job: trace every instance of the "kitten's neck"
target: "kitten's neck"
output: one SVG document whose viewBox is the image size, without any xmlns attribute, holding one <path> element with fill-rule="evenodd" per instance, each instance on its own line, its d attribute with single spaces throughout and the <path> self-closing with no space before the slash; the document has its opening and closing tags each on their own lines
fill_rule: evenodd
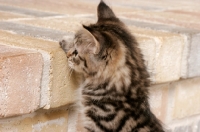
<svg viewBox="0 0 200 132">
<path fill-rule="evenodd" d="M 85 80 L 84 84 L 87 85 L 91 85 L 96 86 L 106 83 L 104 82 L 109 82 L 109 86 L 108 84 L 107 89 L 112 89 L 110 88 L 115 87 L 118 92 L 124 92 L 120 90 L 122 90 L 122 87 L 128 88 L 128 87 L 131 83 L 131 70 L 127 67 L 129 66 L 123 66 L 123 67 L 121 66 L 116 69 L 112 69 L 106 68 L 103 70 L 98 72 L 97 75 L 88 77 L 85 78 Z"/>
</svg>

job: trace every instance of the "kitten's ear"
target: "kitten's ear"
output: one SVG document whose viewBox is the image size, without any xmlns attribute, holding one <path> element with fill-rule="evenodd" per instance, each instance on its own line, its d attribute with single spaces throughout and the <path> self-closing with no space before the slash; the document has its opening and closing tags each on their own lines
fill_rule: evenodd
<svg viewBox="0 0 200 132">
<path fill-rule="evenodd" d="M 118 19 L 115 15 L 111 8 L 105 4 L 103 0 L 101 0 L 101 1 L 98 6 L 97 10 L 98 16 L 98 21 L 105 20 L 109 20 L 107 19 L 114 20 L 118 20 Z"/>
<path fill-rule="evenodd" d="M 87 48 L 88 49 L 90 53 L 97 54 L 100 52 L 100 45 L 96 38 L 95 37 L 92 33 L 92 29 L 90 27 L 83 25 L 83 26 L 92 38 L 94 40 L 90 43 L 89 44 Z"/>
</svg>

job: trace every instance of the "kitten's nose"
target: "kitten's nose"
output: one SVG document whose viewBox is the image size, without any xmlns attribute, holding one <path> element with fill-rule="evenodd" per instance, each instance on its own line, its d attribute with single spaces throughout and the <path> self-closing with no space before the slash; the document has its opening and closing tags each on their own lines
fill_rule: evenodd
<svg viewBox="0 0 200 132">
<path fill-rule="evenodd" d="M 74 49 L 70 49 L 66 54 L 67 58 L 68 58 L 73 55 Z"/>
<path fill-rule="evenodd" d="M 72 53 L 71 52 L 67 52 L 66 56 L 67 56 L 68 59 L 71 55 L 72 57 Z"/>
<path fill-rule="evenodd" d="M 67 57 L 68 58 L 73 55 L 77 56 L 78 53 L 76 49 L 72 49 L 68 51 L 66 55 Z"/>
</svg>

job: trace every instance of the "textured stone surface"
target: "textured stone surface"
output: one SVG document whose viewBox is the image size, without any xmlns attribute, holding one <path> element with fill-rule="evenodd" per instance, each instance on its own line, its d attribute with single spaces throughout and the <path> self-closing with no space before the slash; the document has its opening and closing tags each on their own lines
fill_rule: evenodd
<svg viewBox="0 0 200 132">
<path fill-rule="evenodd" d="M 98 1 L 94 2 L 90 1 L 91 2 L 78 0 L 77 1 L 67 0 L 69 1 L 63 0 L 59 1 L 59 2 L 52 0 L 45 0 L 41 2 L 40 0 L 37 0 L 33 2 L 26 1 L 22 0 L 14 1 L 1 0 L 0 3 L 4 4 L 13 5 L 23 8 L 28 8 L 32 10 L 37 10 L 41 11 L 41 10 L 45 12 L 56 12 L 64 14 L 72 14 L 83 13 L 87 14 L 90 13 L 90 14 L 94 12 L 98 3 Z M 47 5 L 48 2 L 48 7 Z"/>
<path fill-rule="evenodd" d="M 36 27 L 25 25 L 15 23 L 11 22 L 0 22 L 0 28 L 4 30 L 6 30 L 17 33 L 17 34 L 30 36 L 40 38 L 52 40 L 57 40 L 55 41 L 61 40 L 62 36 L 69 34 L 66 32 L 56 31 L 58 30 L 47 29 Z"/>
<path fill-rule="evenodd" d="M 175 128 L 174 132 L 192 132 L 192 126 L 183 126 Z"/>
<path fill-rule="evenodd" d="M 31 16 L 42 17 L 56 16 L 60 14 L 57 14 L 45 12 L 33 10 L 22 8 L 10 6 L 2 5 L 0 5 L 0 10 L 2 11 L 6 11 L 16 13 L 27 15 Z"/>
<path fill-rule="evenodd" d="M 165 31 L 166 32 L 170 32 L 178 34 L 183 37 L 182 38 L 184 43 L 183 47 L 183 51 L 180 56 L 182 56 L 181 60 L 180 64 L 181 62 L 181 78 L 188 78 L 200 76 L 200 74 L 197 69 L 199 69 L 200 66 L 199 65 L 200 60 L 198 59 L 200 58 L 198 53 L 199 49 L 199 43 L 200 35 L 199 37 L 200 31 L 200 30 L 195 29 L 191 29 L 169 25 L 157 24 L 148 22 L 134 21 L 135 20 L 121 19 L 128 25 L 132 25 L 139 27 L 144 28 L 161 31 L 161 32 Z"/>
<path fill-rule="evenodd" d="M 199 115 L 200 111 L 199 100 L 200 94 L 199 90 L 200 82 L 200 78 L 194 78 L 192 79 L 188 79 L 170 83 L 160 84 L 154 85 L 149 88 L 150 90 L 150 96 L 149 98 L 151 109 L 156 116 L 165 124 L 164 127 L 166 128 L 167 132 L 198 132 L 199 126 L 200 117 Z"/>
<path fill-rule="evenodd" d="M 24 132 L 57 132 L 55 131 L 62 132 L 67 132 L 68 123 L 67 125 L 68 119 L 68 111 L 64 110 L 55 110 L 57 111 L 41 112 L 33 113 L 28 115 L 24 115 L 20 117 L 9 118 L 4 120 L 0 120 L 0 131 L 3 132 L 19 132 L 17 131 Z"/>
<path fill-rule="evenodd" d="M 138 40 L 145 56 L 145 60 L 148 61 L 147 64 L 148 68 L 150 71 L 152 76 L 151 77 L 153 81 L 153 82 L 157 83 L 169 81 L 174 80 L 178 80 L 181 76 L 180 77 L 181 67 L 181 62 L 183 49 L 186 44 L 184 37 L 178 34 L 174 33 L 164 33 L 160 31 L 155 31 L 148 29 L 138 28 L 134 26 L 129 27 Z M 64 32 L 73 32 L 77 30 L 81 25 L 81 23 L 87 24 L 95 21 L 90 18 L 83 18 L 85 17 L 79 18 L 67 17 L 65 18 L 60 18 L 55 20 L 53 19 L 42 19 L 36 20 L 38 19 L 20 21 L 20 23 L 28 24 L 32 26 L 34 25 L 54 29 L 54 30 L 51 31 L 56 34 L 53 36 L 53 33 L 51 39 L 58 40 L 60 39 L 59 35 L 59 33 L 61 37 L 64 30 Z M 46 31 L 45 29 L 42 31 L 46 33 L 42 36 L 46 36 L 46 38 L 50 38 L 50 36 L 48 36 L 50 29 Z M 55 33 L 55 31 L 56 30 L 62 30 L 62 32 L 58 32 L 58 34 Z M 27 34 L 31 34 L 31 30 L 27 30 L 29 31 L 25 33 Z M 173 72 L 173 74 L 172 74 L 168 72 L 169 70 Z M 38 36 L 40 36 L 41 32 L 38 32 Z M 168 56 L 164 55 L 168 53 Z M 17 31 L 20 32 L 16 29 L 15 29 L 17 33 Z M 37 27 L 35 31 L 37 32 Z M 178 49 L 175 47 L 179 47 Z M 4 30 L 6 27 L 5 25 Z M 176 56 L 176 58 L 173 57 Z M 2 25 L 3 26 L 6 24 Z M 167 63 L 168 65 L 165 64 Z"/>
<path fill-rule="evenodd" d="M 30 51 L 26 50 L 17 49 L 7 46 L 0 45 L 0 117 L 4 117 L 13 116 L 21 114 L 24 114 L 33 112 L 39 108 L 40 100 L 40 86 L 42 74 L 43 60 L 41 54 L 37 53 L 31 53 Z"/>
<path fill-rule="evenodd" d="M 195 77 L 200 76 L 200 69 L 199 71 L 200 67 L 200 34 L 195 34 L 197 35 L 192 36 L 190 48 L 188 60 L 188 77 Z"/>
<path fill-rule="evenodd" d="M 96 10 L 96 6 L 99 2 L 99 0 L 88 0 L 84 1 L 80 0 L 75 1 L 69 0 L 68 1 L 62 0 L 59 1 L 47 0 L 42 1 L 36 0 L 34 2 L 30 2 L 21 0 L 14 1 L 8 0 L 1 0 L 0 3 L 9 5 L 13 5 L 18 6 L 22 8 L 26 7 L 27 8 L 41 10 L 46 11 L 63 13 L 74 14 L 83 13 L 81 14 L 94 13 Z M 199 3 L 194 0 L 182 2 L 181 0 L 172 1 L 174 0 L 166 1 L 158 1 L 152 0 L 148 1 L 140 0 L 131 1 L 111 0 L 106 0 L 106 1 L 117 13 L 126 12 L 130 12 L 134 10 L 138 10 L 157 11 L 170 10 L 171 8 L 172 11 L 177 12 L 181 9 L 186 11 L 189 12 L 198 12 L 199 10 Z M 47 4 L 48 2 L 48 6 L 46 6 Z"/>
<path fill-rule="evenodd" d="M 44 62 L 42 83 L 41 90 L 41 102 L 40 107 L 43 107 L 47 109 L 52 108 L 58 107 L 63 105 L 72 103 L 75 99 L 74 92 L 76 89 L 78 84 L 74 82 L 75 78 L 73 77 L 69 79 L 70 71 L 67 67 L 67 63 L 65 54 L 59 46 L 58 42 L 54 42 L 45 40 L 42 40 L 30 37 L 22 36 L 5 32 L 1 31 L 0 30 L 1 38 L 0 36 L 0 41 L 8 45 L 12 45 L 20 47 L 24 47 L 24 48 L 39 52 L 42 54 Z"/>
<path fill-rule="evenodd" d="M 149 88 L 150 90 L 150 95 L 149 100 L 152 112 L 155 113 L 156 117 L 163 121 L 167 120 L 166 119 L 167 113 L 166 114 L 167 110 L 166 112 L 168 105 L 168 99 L 169 95 L 168 97 L 169 89 L 169 84 L 158 84 L 160 85 L 155 85 Z"/>
<path fill-rule="evenodd" d="M 159 119 L 160 119 L 166 123 L 168 123 L 184 118 L 189 117 L 193 115 L 197 115 L 200 114 L 200 104 L 199 106 L 200 94 L 199 90 L 200 88 L 200 78 L 195 78 L 191 79 L 188 79 L 175 82 L 162 84 L 154 85 L 150 88 L 150 101 L 151 107 L 153 111 Z"/>
<path fill-rule="evenodd" d="M 71 16 L 67 17 L 68 16 L 56 18 L 38 18 L 27 20 L 20 20 L 19 23 L 21 23 L 25 24 L 39 27 L 43 27 L 51 29 L 58 30 L 66 32 L 73 32 L 82 27 L 82 24 L 88 24 L 96 22 L 96 17 L 95 19 L 94 15 L 86 15 L 84 16 L 79 15 L 75 16 Z"/>
<path fill-rule="evenodd" d="M 189 14 L 179 13 L 174 13 L 167 11 L 163 11 L 157 12 L 159 11 L 155 11 L 141 10 L 143 11 L 138 11 L 126 13 L 122 13 L 123 16 L 129 18 L 137 20 L 141 20 L 156 23 L 160 23 L 168 25 L 176 25 L 181 27 L 185 27 L 195 29 L 200 29 L 200 24 L 198 23 L 200 14 L 196 15 L 194 12 L 194 15 Z M 167 18 L 169 19 L 166 19 Z"/>
<path fill-rule="evenodd" d="M 198 132 L 200 131 L 200 120 L 197 125 L 195 127 L 197 131 Z"/>
<path fill-rule="evenodd" d="M 175 91 L 174 92 L 174 100 L 175 98 L 174 105 L 173 118 L 179 119 L 177 118 L 182 118 L 193 115 L 198 114 L 200 114 L 200 102 L 199 104 L 200 98 L 200 90 L 199 92 L 200 86 L 200 79 L 198 78 L 194 79 L 190 79 L 178 82 L 173 85 Z"/>
<path fill-rule="evenodd" d="M 186 118 L 175 120 L 176 121 L 172 121 L 167 125 L 165 125 L 165 128 L 170 132 L 199 132 L 199 128 L 200 116 L 198 115 L 194 115 L 196 116 L 191 116 Z"/>
<path fill-rule="evenodd" d="M 186 1 L 180 0 L 165 0 L 161 1 L 149 0 L 136 0 L 132 1 L 112 0 L 105 0 L 112 8 L 117 15 L 125 22 L 140 44 L 148 70 L 150 71 L 151 79 L 155 85 L 150 88 L 150 100 L 151 108 L 158 118 L 160 118 L 166 125 L 166 129 L 170 132 L 178 131 L 185 132 L 189 131 L 194 132 L 200 132 L 200 122 L 199 93 L 200 59 L 199 53 L 200 31 L 200 3 L 195 0 Z M 19 58 L 33 58 L 40 55 L 42 61 L 42 74 L 41 79 L 40 92 L 35 92 L 40 99 L 38 103 L 30 107 L 32 112 L 37 109 L 48 109 L 55 108 L 59 111 L 49 113 L 38 111 L 32 114 L 24 115 L 17 118 L 0 119 L 0 131 L 66 131 L 67 125 L 67 121 L 69 118 L 69 125 L 73 124 L 72 120 L 68 117 L 64 110 L 58 110 L 58 107 L 65 105 L 72 104 L 76 98 L 75 91 L 77 88 L 77 77 L 68 69 L 65 55 L 57 43 L 62 37 L 76 31 L 83 24 L 88 24 L 96 21 L 96 7 L 100 0 L 78 0 L 74 1 L 70 0 L 62 0 L 58 1 L 52 0 L 35 0 L 33 2 L 22 0 L 0 0 L 0 43 L 9 46 L 16 46 L 18 50 L 22 48 L 26 50 L 18 52 L 10 49 L 6 55 L 12 58 L 12 62 L 18 63 Z M 9 106 L 10 111 L 6 116 L 11 116 L 27 113 L 29 107 L 24 108 L 28 103 L 23 105 L 24 111 L 15 111 L 15 106 L 24 101 L 35 101 L 39 98 L 32 99 L 28 98 L 20 101 L 17 96 L 13 102 L 13 106 Z M 10 95 L 2 94 L 0 102 L 6 97 L 14 97 Z M 20 87 L 8 93 L 18 93 L 21 89 Z M 0 56 L 6 53 L 2 52 L 5 48 L 0 47 Z M 20 75 L 16 74 L 15 78 L 20 79 Z M 5 86 L 0 90 L 5 93 Z M 5 104 L 4 107 L 0 107 L 0 111 L 5 108 Z M 27 92 L 26 88 L 21 94 Z M 10 72 L 17 73 L 14 69 Z M 7 62 L 4 56 L 3 62 Z M 193 79 L 187 78 L 198 77 Z M 27 63 L 29 59 L 25 59 Z M 185 79 L 180 81 L 183 77 Z M 25 96 L 24 94 L 19 96 Z M 1 115 L 5 116 L 5 113 Z"/>
<path fill-rule="evenodd" d="M 139 43 L 142 50 L 143 55 L 144 54 L 147 65 L 151 73 L 151 78 L 154 83 L 158 83 L 167 82 L 175 80 L 178 80 L 181 76 L 181 66 L 182 56 L 185 44 L 186 44 L 184 39 L 181 35 L 173 33 L 168 33 L 150 30 L 151 29 L 144 29 L 132 26 L 130 28 L 132 33 L 135 35 L 138 40 Z M 140 37 L 145 37 L 145 39 L 141 39 Z"/>
<path fill-rule="evenodd" d="M 0 20 L 7 20 L 14 19 L 25 18 L 25 16 L 20 14 L 15 14 L 7 12 L 0 11 L 0 17 L 1 15 Z"/>
<path fill-rule="evenodd" d="M 200 32 L 200 30 L 196 29 L 187 28 L 185 27 L 181 27 L 174 25 L 168 25 L 160 23 L 156 23 L 148 22 L 140 20 L 129 19 L 122 16 L 123 17 L 120 17 L 123 22 L 127 24 L 126 25 L 130 26 L 133 25 L 138 27 L 150 29 L 157 30 L 164 32 L 170 32 L 182 34 L 195 34 Z"/>
</svg>

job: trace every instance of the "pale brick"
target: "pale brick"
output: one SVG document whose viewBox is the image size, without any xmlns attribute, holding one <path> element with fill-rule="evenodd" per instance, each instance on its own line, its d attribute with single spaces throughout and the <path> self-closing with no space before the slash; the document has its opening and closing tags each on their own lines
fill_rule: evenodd
<svg viewBox="0 0 200 132">
<path fill-rule="evenodd" d="M 21 0 L 13 1 L 5 1 L 1 0 L 0 3 L 1 3 L 9 5 L 14 5 L 22 8 L 26 7 L 27 8 L 40 10 L 45 11 L 53 12 L 57 12 L 65 14 L 67 13 L 70 14 L 81 14 L 96 13 L 96 8 L 99 2 L 98 0 L 91 0 L 83 1 L 79 0 L 75 1 L 67 1 L 63 0 L 51 2 L 47 1 L 41 2 L 39 0 L 35 0 L 35 2 L 34 3 Z M 139 10 L 152 11 L 158 11 L 169 10 L 169 6 L 170 8 L 171 9 L 178 10 L 182 9 L 195 11 L 196 9 L 198 12 L 199 8 L 197 2 L 191 1 L 187 1 L 187 5 L 186 7 L 185 3 L 179 0 L 177 1 L 169 0 L 171 1 L 155 1 L 146 1 L 142 0 L 132 1 L 110 0 L 107 0 L 104 2 L 107 2 L 113 9 L 117 14 L 123 13 L 127 13 L 136 12 Z M 47 4 L 48 2 L 48 6 L 46 6 Z"/>
<path fill-rule="evenodd" d="M 0 10 L 5 11 L 12 13 L 17 13 L 21 15 L 28 15 L 27 17 L 31 18 L 30 17 L 30 16 L 43 17 L 56 16 L 60 14 L 58 14 L 47 12 L 40 11 L 28 9 L 27 8 L 23 8 L 11 6 L 5 5 L 0 5 Z"/>
<path fill-rule="evenodd" d="M 0 45 L 0 100 L 0 117 L 6 117 L 29 113 L 34 111 L 38 109 L 39 108 L 40 100 L 40 87 L 42 72 L 43 62 L 41 54 L 37 53 L 33 53 L 29 51 L 13 48 L 9 46 L 6 46 Z"/>
<path fill-rule="evenodd" d="M 146 37 L 144 41 L 140 42 L 144 50 L 143 53 L 147 59 L 148 58 L 151 58 L 151 60 L 145 59 L 149 62 L 146 62 L 151 73 L 152 82 L 159 83 L 173 80 L 177 80 L 181 77 L 187 78 L 188 70 L 187 59 L 182 56 L 183 54 L 184 48 L 188 48 L 187 40 L 184 36 L 173 33 L 165 33 L 158 31 L 151 31 L 148 29 L 141 29 L 130 26 L 130 28 L 137 37 L 140 36 Z M 94 22 L 94 20 L 87 18 L 82 18 L 78 19 L 75 17 L 66 17 L 68 18 L 48 19 L 43 19 L 23 20 L 19 22 L 23 23 L 43 27 L 59 30 L 73 32 L 82 25 L 79 23 L 87 23 Z M 17 24 L 14 26 L 11 24 L 12 29 L 6 28 L 11 23 L 6 23 L 2 25 L 2 29 L 10 30 L 14 30 L 18 33 L 29 34 L 34 37 L 37 33 L 37 37 L 41 37 L 56 40 L 60 40 L 62 36 L 67 35 L 67 33 L 51 31 L 46 29 L 20 25 Z M 20 30 L 12 27 L 19 27 L 20 26 Z M 188 53 L 186 53 L 185 57 L 188 57 Z M 147 42 L 146 38 L 149 38 Z M 177 44 L 178 46 L 180 48 L 177 48 Z M 193 67 L 196 65 L 192 65 Z M 147 57 L 146 56 L 151 56 Z"/>
<path fill-rule="evenodd" d="M 60 109 L 62 110 L 50 111 L 44 111 L 36 112 L 31 114 L 25 115 L 19 117 L 15 117 L 6 119 L 1 119 L 0 122 L 0 131 L 3 132 L 69 132 L 71 131 L 67 131 L 68 125 L 68 111 L 64 110 Z"/>
<path fill-rule="evenodd" d="M 41 53 L 44 64 L 41 81 L 40 90 L 37 94 L 41 97 L 38 104 L 33 104 L 31 107 L 32 111 L 39 108 L 49 109 L 50 108 L 56 108 L 60 106 L 73 103 L 76 98 L 75 93 L 77 86 L 77 80 L 73 73 L 70 79 L 70 72 L 67 68 L 66 58 L 64 53 L 59 47 L 58 43 L 44 40 L 40 40 L 36 38 L 48 39 L 56 41 L 60 39 L 64 35 L 68 35 L 68 32 L 73 32 L 84 23 L 96 22 L 96 8 L 99 2 L 91 0 L 83 1 L 50 1 L 46 0 L 42 2 L 37 0 L 33 3 L 22 0 L 10 1 L 0 0 L 0 12 L 1 20 L 10 20 L 5 22 L 1 22 L 1 29 L 17 33 L 16 35 L 0 31 L 0 42 L 5 44 L 12 45 L 33 50 L 25 55 L 20 52 L 13 51 L 8 54 L 11 56 L 10 62 L 6 61 L 5 56 L 3 62 L 12 63 L 17 63 L 12 59 L 24 59 L 28 64 L 28 59 L 23 58 L 37 58 Z M 135 25 L 146 29 L 140 29 L 132 26 L 132 22 L 129 21 L 129 26 L 139 42 L 146 61 L 145 62 L 150 72 L 153 83 L 160 83 L 173 81 L 182 78 L 195 77 L 200 76 L 199 68 L 200 66 L 199 53 L 200 49 L 199 42 L 200 17 L 199 3 L 193 0 L 184 2 L 180 0 L 175 1 L 171 0 L 167 1 L 145 1 L 143 0 L 133 1 L 110 0 L 111 2 L 106 1 L 113 8 L 117 15 L 125 19 L 137 20 L 139 24 Z M 151 108 L 158 118 L 168 125 L 170 132 L 178 131 L 185 132 L 200 132 L 199 113 L 200 115 L 199 96 L 199 79 L 185 80 L 163 84 L 155 85 L 150 88 L 150 100 Z M 56 112 L 46 113 L 46 111 L 41 113 L 40 112 L 16 118 L 5 119 L 0 120 L 0 131 L 66 131 L 67 127 L 68 113 L 64 110 L 59 110 Z M 8 108 L 15 112 L 6 116 L 17 115 L 17 105 L 22 101 L 16 95 L 19 91 L 24 96 L 31 93 L 26 94 L 27 90 L 14 89 L 8 94 L 3 94 L 0 98 L 13 95 L 9 94 L 14 93 L 16 98 Z M 37 96 L 34 100 L 31 96 L 24 101 L 32 101 L 39 100 Z M 149 30 L 145 28 L 150 28 L 154 30 L 162 30 L 162 32 Z M 27 110 L 29 104 L 27 102 L 25 110 Z M 63 17 L 66 12 L 68 17 Z M 23 77 L 18 75 L 18 80 Z M 148 24 L 142 22 L 144 21 L 149 22 Z M 18 65 L 17 68 L 23 68 Z M 45 18 L 37 18 L 38 17 L 47 17 Z M 5 107 L 0 107 L 0 110 Z M 3 77 L 1 73 L 0 78 Z M 27 18 L 23 18 L 27 15 Z M 69 15 L 75 15 L 72 17 Z M 34 18 L 31 16 L 37 16 Z M 14 68 L 8 71 L 12 71 Z M 191 30 L 186 29 L 191 28 Z"/>
<path fill-rule="evenodd" d="M 196 131 L 196 132 L 200 132 L 200 119 L 199 121 L 195 127 Z"/>
<path fill-rule="evenodd" d="M 199 49 L 199 41 L 200 35 L 199 37 L 200 30 L 196 29 L 190 29 L 182 27 L 179 27 L 171 25 L 167 25 L 155 23 L 151 23 L 140 21 L 136 21 L 128 19 L 123 19 L 125 18 L 121 19 L 128 25 L 134 25 L 138 27 L 147 28 L 147 27 L 151 29 L 156 30 L 162 31 L 175 33 L 178 34 L 183 37 L 184 43 L 183 47 L 183 51 L 181 55 L 182 56 L 181 63 L 181 78 L 188 78 L 200 76 L 199 70 L 197 70 L 200 66 L 200 62 L 199 58 L 200 58 L 198 53 Z"/>
<path fill-rule="evenodd" d="M 182 55 L 187 43 L 184 36 L 174 33 L 164 33 L 160 31 L 154 31 L 149 29 L 139 28 L 132 26 L 131 27 L 129 23 L 129 27 L 139 42 L 146 61 L 148 61 L 146 63 L 150 72 L 152 81 L 155 83 L 159 83 L 173 80 L 177 80 L 181 77 L 181 73 L 182 61 L 183 60 Z M 59 30 L 70 32 L 74 32 L 79 28 L 81 27 L 81 22 L 82 24 L 95 23 L 94 19 L 81 17 L 80 18 L 72 17 L 65 17 L 67 18 L 49 19 L 43 19 L 23 20 L 19 22 L 21 23 L 49 28 Z M 54 38 L 59 35 L 54 34 Z M 61 34 L 60 34 L 61 37 L 63 35 Z"/>
<path fill-rule="evenodd" d="M 160 23 L 168 25 L 176 25 L 182 27 L 190 28 L 195 29 L 199 29 L 200 31 L 200 26 L 199 22 L 200 18 L 200 13 L 198 17 L 195 15 L 191 15 L 192 13 L 191 11 L 191 14 L 177 13 L 168 12 L 166 11 L 162 12 L 150 11 L 141 10 L 137 11 L 129 13 L 123 13 L 123 17 L 129 18 L 130 19 L 143 21 L 155 23 Z"/>
<path fill-rule="evenodd" d="M 149 88 L 150 92 L 149 94 L 150 94 L 149 98 L 150 106 L 152 111 L 156 116 L 158 118 L 163 121 L 167 120 L 166 119 L 167 113 L 166 115 L 167 110 L 166 112 L 168 105 L 168 98 L 169 84 L 157 84 L 159 85 L 154 85 Z"/>
<path fill-rule="evenodd" d="M 154 31 L 149 29 L 145 29 L 139 28 L 132 26 L 130 26 L 131 31 L 136 37 L 140 45 L 139 45 L 142 50 L 142 52 L 144 55 L 145 60 L 147 61 L 146 63 L 150 72 L 151 72 L 151 78 L 154 83 L 159 83 L 172 81 L 177 80 L 181 77 L 181 71 L 182 55 L 186 44 L 185 39 L 184 37 L 175 33 L 166 33 L 158 31 Z"/>
<path fill-rule="evenodd" d="M 12 22 L 8 22 L 2 21 L 4 22 L 0 22 L 0 29 L 6 30 L 9 31 L 22 35 L 30 36 L 40 38 L 57 41 L 60 40 L 61 40 L 62 36 L 67 35 L 69 34 L 67 32 L 63 32 L 55 30 L 42 28 L 30 26 L 29 25 L 25 25 Z"/>
<path fill-rule="evenodd" d="M 200 34 L 195 34 L 197 35 L 193 35 L 191 39 L 191 44 L 189 48 L 188 63 L 188 77 L 195 77 L 200 76 Z"/>
<path fill-rule="evenodd" d="M 179 126 L 181 127 L 176 127 L 173 132 L 192 132 L 192 126 Z"/>
<path fill-rule="evenodd" d="M 193 79 L 189 79 L 177 82 L 172 84 L 172 87 L 174 87 L 174 107 L 172 115 L 174 119 L 182 118 L 193 115 L 198 114 L 200 114 L 200 102 L 199 104 L 200 96 L 200 90 L 199 92 L 200 86 L 200 78 L 195 78 Z"/>
<path fill-rule="evenodd" d="M 180 119 L 189 117 L 195 115 L 200 114 L 200 106 L 198 102 L 199 102 L 200 98 L 199 85 L 200 87 L 200 78 L 195 78 L 191 79 L 188 79 L 180 81 L 170 83 L 154 85 L 149 88 L 150 90 L 150 105 L 152 110 L 158 118 L 162 120 L 165 123 L 169 123 Z"/>
<path fill-rule="evenodd" d="M 165 123 L 169 123 L 180 119 L 195 115 L 200 114 L 200 103 L 199 105 L 200 95 L 199 89 L 200 83 L 200 78 L 194 78 L 192 79 L 188 79 L 175 82 L 169 83 L 169 85 L 166 84 L 165 86 L 168 86 L 168 90 L 167 104 L 166 117 L 164 121 Z"/>
<path fill-rule="evenodd" d="M 78 83 L 76 82 L 76 78 L 74 74 L 71 75 L 71 78 L 69 78 L 71 72 L 70 71 L 67 64 L 66 56 L 63 50 L 62 50 L 57 42 L 48 41 L 25 36 L 21 37 L 20 35 L 8 33 L 6 32 L 0 31 L 0 36 L 1 34 L 0 41 L 3 43 L 9 45 L 13 45 L 18 47 L 22 47 L 28 49 L 41 53 L 44 61 L 44 65 L 41 86 L 41 98 L 40 107 L 46 109 L 52 108 L 56 108 L 64 105 L 73 103 L 76 99 L 75 92 L 78 86 Z"/>
<path fill-rule="evenodd" d="M 170 129 L 165 129 L 165 132 L 174 132 Z"/>
<path fill-rule="evenodd" d="M 111 4 L 115 10 L 116 12 L 120 13 L 123 11 L 118 11 L 118 6 L 126 8 L 123 10 L 125 13 L 126 9 L 127 8 L 131 8 L 134 12 L 134 8 L 137 12 L 140 8 L 140 10 L 153 11 L 158 12 L 158 11 L 162 12 L 169 9 L 173 10 L 173 9 L 178 12 L 178 11 L 182 10 L 190 12 L 194 11 L 198 12 L 199 10 L 199 4 L 193 0 L 188 1 L 176 0 L 177 1 L 171 0 L 158 1 L 152 0 L 147 1 L 145 0 L 138 0 L 130 1 L 132 0 L 127 1 L 117 0 L 108 0 L 105 2 L 111 3 Z"/>
<path fill-rule="evenodd" d="M 167 41 L 162 41 L 162 36 L 157 34 L 164 34 L 159 32 L 153 36 L 144 37 L 144 35 L 150 35 L 144 30 L 138 33 L 143 35 L 143 37 L 137 35 L 137 30 L 132 33 L 136 34 L 143 52 L 151 77 L 152 81 L 156 83 L 164 82 L 172 80 L 178 80 L 180 77 L 183 78 L 198 76 L 199 72 L 194 72 L 191 75 L 191 71 L 199 67 L 198 64 L 200 63 L 194 63 L 188 62 L 188 58 L 190 58 L 190 61 L 195 60 L 198 62 L 198 54 L 194 54 L 197 52 L 191 52 L 192 54 L 189 53 L 190 45 L 190 37 L 195 35 L 189 35 L 198 32 L 196 31 L 192 31 L 182 28 L 173 27 L 155 24 L 143 23 L 137 23 L 133 21 L 128 22 L 126 20 L 125 23 L 129 25 L 136 25 L 140 27 L 149 27 L 156 30 L 162 30 L 163 28 L 167 31 L 174 32 L 182 32 L 177 40 L 173 38 L 174 33 L 172 33 L 172 37 L 174 45 L 169 41 L 170 45 L 166 45 Z M 65 17 L 67 18 L 49 19 L 42 19 L 24 20 L 20 21 L 20 23 L 49 28 L 70 32 L 76 31 L 81 25 L 81 23 L 87 24 L 88 23 L 93 23 L 95 18 L 89 19 L 91 18 L 75 17 Z M 163 50 L 171 53 L 170 56 L 166 56 L 165 52 L 161 55 L 158 50 L 158 47 L 164 47 L 159 45 L 159 41 L 168 47 Z M 52 37 L 48 36 L 48 32 L 44 35 L 48 37 L 47 38 L 59 40 L 62 34 L 58 35 L 51 35 Z M 181 44 L 177 51 L 176 48 L 177 44 Z M 168 51 L 170 48 L 175 50 Z M 199 50 L 196 47 L 195 50 Z M 165 65 L 166 62 L 169 65 Z M 155 56 L 159 54 L 160 56 Z"/>
<path fill-rule="evenodd" d="M 9 20 L 18 18 L 22 18 L 26 17 L 23 15 L 15 14 L 6 12 L 0 11 L 0 17 L 1 15 L 0 20 Z"/>
<path fill-rule="evenodd" d="M 164 32 L 170 32 L 180 34 L 195 34 L 199 33 L 200 30 L 196 29 L 193 29 L 182 27 L 177 26 L 173 25 L 168 24 L 170 25 L 168 25 L 160 23 L 156 23 L 148 22 L 140 20 L 129 19 L 122 16 L 122 17 L 119 18 L 126 24 L 126 25 L 131 26 L 131 25 L 144 28 L 149 29 L 158 30 Z"/>
<path fill-rule="evenodd" d="M 96 17 L 95 19 L 94 15 L 86 15 L 85 17 L 80 15 L 80 17 L 78 14 L 77 16 L 71 17 L 66 17 L 58 18 L 54 19 L 56 18 L 51 18 L 47 19 L 37 18 L 29 20 L 20 20 L 19 23 L 23 23 L 23 24 L 35 26 L 40 27 L 50 28 L 51 29 L 58 30 L 66 32 L 74 32 L 83 26 L 81 25 L 84 24 L 88 24 L 95 23 L 96 21 Z"/>
<path fill-rule="evenodd" d="M 55 2 L 46 1 L 42 2 L 38 0 L 34 1 L 35 2 L 30 2 L 22 0 L 12 1 L 3 1 L 1 0 L 0 3 L 6 4 L 9 5 L 14 5 L 18 7 L 21 7 L 22 10 L 24 7 L 35 10 L 41 10 L 45 12 L 56 12 L 65 14 L 66 13 L 71 14 L 75 14 L 79 13 L 86 14 L 93 12 L 96 10 L 96 5 L 97 7 L 98 2 L 93 3 L 95 2 L 79 1 L 72 1 L 60 0 L 59 2 L 53 1 Z M 47 5 L 48 2 L 48 7 Z"/>
<path fill-rule="evenodd" d="M 199 132 L 199 127 L 200 129 L 199 123 L 200 119 L 200 115 L 195 115 L 193 116 L 192 116 L 185 118 L 180 119 L 172 121 L 168 122 L 170 123 L 165 124 L 166 129 L 171 131 L 174 132 Z"/>
<path fill-rule="evenodd" d="M 156 43 L 154 39 L 147 37 L 141 36 L 137 36 L 136 38 L 139 44 L 139 48 L 140 48 L 143 55 L 143 57 L 145 61 L 145 65 L 146 65 L 151 78 L 151 82 L 152 80 L 154 84 L 156 80 L 155 79 L 155 57 L 151 54 L 154 52 L 155 52 Z"/>
<path fill-rule="evenodd" d="M 181 69 L 180 67 L 181 73 L 181 78 L 188 78 L 200 76 L 200 72 L 196 69 L 199 69 L 200 65 L 200 63 L 198 51 L 200 51 L 199 46 L 200 48 L 199 42 L 200 34 L 199 36 L 200 30 L 184 28 L 182 27 L 178 27 L 170 25 L 156 24 L 146 22 L 136 21 L 132 20 L 122 19 L 128 26 L 134 25 L 138 27 L 145 28 L 147 27 L 153 30 L 163 31 L 168 32 L 170 32 L 178 34 L 182 37 L 184 45 L 183 46 L 183 51 L 181 55 L 180 55 L 182 59 L 181 60 Z M 148 50 L 145 50 L 144 55 L 145 53 Z"/>
</svg>

